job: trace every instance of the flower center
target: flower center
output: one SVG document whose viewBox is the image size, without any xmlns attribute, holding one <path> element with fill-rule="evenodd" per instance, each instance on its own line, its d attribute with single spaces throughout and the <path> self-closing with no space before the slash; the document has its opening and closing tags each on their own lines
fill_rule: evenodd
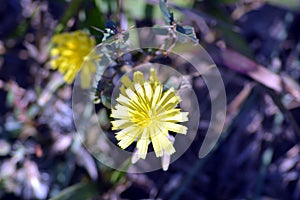
<svg viewBox="0 0 300 200">
<path fill-rule="evenodd" d="M 148 127 L 152 125 L 156 120 L 156 113 L 151 107 L 150 109 L 140 110 L 140 112 L 135 113 L 132 117 L 132 119 L 136 124 L 142 128 Z"/>
</svg>

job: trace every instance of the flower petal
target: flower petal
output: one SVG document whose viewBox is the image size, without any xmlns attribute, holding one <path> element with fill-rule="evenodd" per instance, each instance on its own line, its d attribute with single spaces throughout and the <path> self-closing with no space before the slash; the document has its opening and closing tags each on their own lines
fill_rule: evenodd
<svg viewBox="0 0 300 200">
<path fill-rule="evenodd" d="M 111 122 L 113 127 L 112 126 L 112 130 L 124 129 L 125 128 L 129 127 L 133 125 L 133 123 L 127 120 L 116 120 Z"/>
<path fill-rule="evenodd" d="M 122 82 L 123 84 L 120 89 L 120 96 L 116 99 L 117 104 L 113 110 L 111 116 L 119 120 L 112 121 L 112 130 L 122 130 L 117 132 L 115 137 L 119 141 L 118 144 L 121 148 L 125 149 L 126 148 L 135 141 L 137 140 L 135 157 L 145 159 L 148 149 L 149 142 L 151 142 L 156 156 L 160 157 L 163 155 L 170 155 L 174 153 L 175 149 L 171 140 L 169 137 L 169 130 L 176 133 L 187 134 L 187 127 L 176 123 L 188 121 L 188 112 L 180 112 L 181 108 L 175 108 L 181 100 L 181 99 L 173 88 L 168 89 L 167 91 L 163 92 L 163 86 L 159 81 L 154 69 L 151 69 L 150 74 L 149 81 L 145 80 L 142 72 L 138 71 L 133 74 L 133 82 L 126 76 L 122 77 Z M 131 161 L 136 162 L 136 158 Z"/>
<path fill-rule="evenodd" d="M 138 155 L 139 158 L 145 159 L 146 157 L 147 152 L 149 143 L 149 132 L 148 128 L 145 128 L 143 131 L 143 132 L 137 143 Z"/>
<path fill-rule="evenodd" d="M 163 127 L 169 130 L 177 133 L 186 134 L 187 132 L 187 127 L 182 125 L 171 122 L 164 122 L 162 123 L 162 127 Z"/>
<path fill-rule="evenodd" d="M 145 81 L 144 77 L 142 72 L 138 71 L 134 73 L 134 83 L 136 83 L 143 84 Z"/>
<path fill-rule="evenodd" d="M 182 112 L 178 113 L 174 115 L 165 117 L 161 119 L 162 121 L 169 122 L 183 122 L 188 121 L 188 112 Z"/>
</svg>

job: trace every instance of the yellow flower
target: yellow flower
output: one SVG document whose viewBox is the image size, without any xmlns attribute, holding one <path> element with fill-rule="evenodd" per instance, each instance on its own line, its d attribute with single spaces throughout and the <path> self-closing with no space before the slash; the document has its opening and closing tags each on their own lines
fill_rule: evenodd
<svg viewBox="0 0 300 200">
<path fill-rule="evenodd" d="M 120 89 L 119 97 L 116 99 L 117 103 L 115 107 L 112 111 L 111 117 L 116 118 L 116 120 L 111 122 L 112 124 L 112 130 L 121 130 L 116 133 L 116 139 L 119 141 L 118 144 L 123 150 L 135 141 L 137 141 L 136 149 L 137 148 L 139 158 L 145 159 L 147 152 L 149 143 L 151 142 L 157 157 L 161 157 L 165 152 L 171 155 L 175 152 L 175 150 L 168 136 L 170 131 L 183 134 L 187 134 L 187 127 L 176 123 L 188 121 L 188 112 L 180 112 L 180 108 L 175 108 L 181 100 L 173 87 L 163 92 L 163 85 L 158 79 L 155 69 L 151 69 L 149 81 L 146 81 L 142 72 L 138 71 L 133 74 L 133 83 L 126 75 L 121 79 L 122 85 Z"/>
<path fill-rule="evenodd" d="M 82 31 L 74 31 L 76 32 L 58 34 L 52 37 L 52 42 L 54 46 L 51 50 L 51 56 L 55 58 L 51 62 L 52 69 L 58 69 L 60 73 L 64 74 L 64 79 L 68 84 L 72 83 L 76 76 L 79 71 L 83 61 L 86 61 L 83 67 L 81 75 L 81 83 L 84 88 L 89 86 L 91 74 L 96 71 L 96 65 L 92 62 L 94 58 L 88 56 L 91 51 L 95 46 L 96 42 L 94 38 L 91 37 L 86 33 Z"/>
</svg>

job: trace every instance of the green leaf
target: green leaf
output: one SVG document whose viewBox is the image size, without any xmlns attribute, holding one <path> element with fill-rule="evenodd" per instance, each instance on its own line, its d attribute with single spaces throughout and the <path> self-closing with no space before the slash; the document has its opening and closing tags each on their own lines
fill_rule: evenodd
<svg viewBox="0 0 300 200">
<path fill-rule="evenodd" d="M 140 20 L 145 18 L 146 12 L 145 14 L 146 3 L 145 1 L 129 0 L 125 0 L 127 1 L 122 1 L 122 5 L 123 7 L 126 11 L 126 16 L 130 16 L 135 19 L 140 19 Z"/>
<path fill-rule="evenodd" d="M 95 4 L 95 7 L 102 13 L 107 13 L 109 10 L 109 6 L 107 0 L 94 0 Z"/>
<path fill-rule="evenodd" d="M 160 0 L 159 5 L 161 11 L 165 21 L 166 21 L 167 24 L 173 24 L 171 23 L 175 20 L 174 19 L 173 13 L 170 12 L 167 6 L 167 2 L 166 1 L 168 0 Z"/>
<path fill-rule="evenodd" d="M 54 32 L 57 33 L 58 33 L 62 32 L 65 28 L 69 19 L 73 17 L 78 11 L 82 2 L 82 0 L 72 0 L 69 5 L 64 14 L 60 20 L 59 24 L 56 27 Z"/>
<path fill-rule="evenodd" d="M 98 193 L 96 184 L 91 182 L 87 182 L 89 183 L 80 183 L 69 187 L 60 192 L 59 194 L 54 197 L 53 197 L 49 200 L 71 200 L 69 199 L 76 200 L 83 200 L 90 199 L 96 196 Z"/>
<path fill-rule="evenodd" d="M 158 35 L 166 35 L 170 34 L 169 30 L 165 28 L 158 27 L 154 27 L 153 30 L 154 33 Z"/>
<path fill-rule="evenodd" d="M 98 33 L 100 32 L 92 27 L 95 27 L 100 28 L 100 29 L 104 27 L 105 21 L 103 17 L 104 16 L 102 13 L 102 12 L 98 6 L 96 6 L 95 2 L 93 2 L 94 6 L 92 9 L 87 9 L 85 10 L 86 14 L 86 19 L 84 23 L 84 24 L 89 30 L 92 35 L 99 36 L 101 35 L 102 37 L 102 33 Z M 101 42 L 101 38 L 100 37 L 96 37 L 97 43 L 99 43 Z"/>
<path fill-rule="evenodd" d="M 115 185 L 119 182 L 121 181 L 125 178 L 126 172 L 131 165 L 132 163 L 131 164 L 131 159 L 128 159 L 126 160 L 122 163 L 121 168 L 122 170 L 120 171 L 116 170 L 111 173 L 110 182 Z"/>
<path fill-rule="evenodd" d="M 147 4 L 145 8 L 145 12 L 144 10 L 145 14 L 145 18 L 148 19 L 153 19 L 154 7 L 155 6 L 151 5 Z"/>
<path fill-rule="evenodd" d="M 221 3 L 230 4 L 236 3 L 240 0 L 218 0 L 220 4 Z"/>
<path fill-rule="evenodd" d="M 37 6 L 33 11 L 31 15 L 29 17 L 22 20 L 20 22 L 17 27 L 14 31 L 9 37 L 11 38 L 20 37 L 25 35 L 29 27 L 29 25 L 31 21 L 40 11 L 40 6 Z"/>
<path fill-rule="evenodd" d="M 27 110 L 26 113 L 29 118 L 33 119 L 40 111 L 40 107 L 35 104 L 31 105 Z"/>
<path fill-rule="evenodd" d="M 23 20 L 19 23 L 17 27 L 14 31 L 10 36 L 11 38 L 20 37 L 24 35 L 25 35 L 26 31 L 27 32 L 29 25 L 30 21 L 29 19 L 25 19 Z"/>
<path fill-rule="evenodd" d="M 101 100 L 102 104 L 108 108 L 111 108 L 111 99 L 109 95 L 101 95 Z"/>
<path fill-rule="evenodd" d="M 195 3 L 195 0 L 183 0 L 185 1 L 179 0 L 172 0 L 171 2 L 181 7 L 190 8 L 192 8 Z"/>
<path fill-rule="evenodd" d="M 6 96 L 6 106 L 8 107 L 12 107 L 14 103 L 15 96 L 13 91 L 9 90 Z"/>
<path fill-rule="evenodd" d="M 120 171 L 114 170 L 116 171 L 113 171 L 110 178 L 110 182 L 113 184 L 117 184 L 119 182 L 125 177 L 126 173 L 124 171 Z"/>
<path fill-rule="evenodd" d="M 185 26 L 177 25 L 176 27 L 176 31 L 185 35 L 191 39 L 194 43 L 195 45 L 198 44 L 198 40 L 195 33 L 194 28 L 190 26 Z M 180 36 L 180 33 L 179 35 L 179 40 L 183 42 L 184 42 L 185 39 L 184 38 Z"/>
<path fill-rule="evenodd" d="M 298 9 L 299 11 L 300 5 L 300 1 L 298 0 L 267 0 L 267 2 L 269 2 L 271 4 L 279 6 L 287 7 L 294 10 Z"/>
<path fill-rule="evenodd" d="M 110 126 L 110 121 L 108 116 L 109 116 L 107 112 L 107 109 L 103 108 L 102 108 L 99 113 L 98 115 L 99 117 L 99 123 L 102 129 L 103 128 L 108 129 Z"/>
</svg>

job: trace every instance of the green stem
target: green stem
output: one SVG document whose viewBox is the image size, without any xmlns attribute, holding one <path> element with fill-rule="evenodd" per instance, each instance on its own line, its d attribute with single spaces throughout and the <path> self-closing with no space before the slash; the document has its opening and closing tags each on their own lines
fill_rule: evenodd
<svg viewBox="0 0 300 200">
<path fill-rule="evenodd" d="M 75 0 L 71 1 L 67 9 L 61 19 L 59 23 L 56 27 L 54 31 L 55 33 L 59 33 L 63 31 L 65 28 L 69 19 L 73 17 L 78 11 L 82 2 L 82 0 Z"/>
</svg>

